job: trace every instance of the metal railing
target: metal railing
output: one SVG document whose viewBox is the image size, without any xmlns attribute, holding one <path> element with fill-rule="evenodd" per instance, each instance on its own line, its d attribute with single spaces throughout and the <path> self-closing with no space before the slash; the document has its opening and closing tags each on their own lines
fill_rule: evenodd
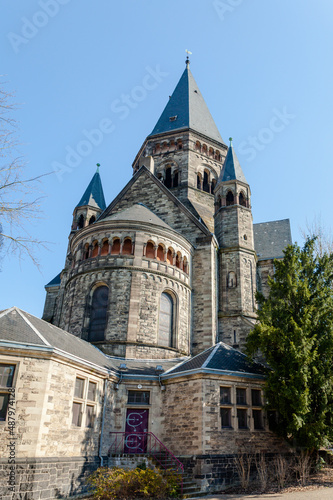
<svg viewBox="0 0 333 500">
<path fill-rule="evenodd" d="M 170 469 L 180 474 L 181 492 L 183 488 L 183 480 L 182 476 L 184 472 L 184 466 L 162 442 L 151 432 L 136 433 L 130 432 L 110 432 L 111 444 L 108 453 L 110 454 L 108 455 L 119 454 L 144 455 L 151 456 L 158 464 L 162 469 L 166 470 Z"/>
</svg>

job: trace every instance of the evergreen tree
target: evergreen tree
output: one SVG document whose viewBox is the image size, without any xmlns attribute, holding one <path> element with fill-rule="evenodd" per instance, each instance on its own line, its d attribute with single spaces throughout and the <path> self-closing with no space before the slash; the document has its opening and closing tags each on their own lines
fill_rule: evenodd
<svg viewBox="0 0 333 500">
<path fill-rule="evenodd" d="M 310 451 L 315 451 L 333 441 L 333 290 L 332 286 L 333 270 L 333 254 L 318 255 L 315 250 L 315 238 L 307 240 L 302 249 L 296 244 L 287 247 L 283 260 L 275 260 L 275 275 L 269 281 L 269 294 L 266 298 L 261 294 L 256 295 L 259 305 L 258 316 L 259 322 L 248 336 L 247 345 L 247 353 L 252 357 L 260 350 L 270 368 L 265 385 L 265 392 L 268 410 L 276 410 L 277 414 L 276 431 L 293 445 L 302 447 Z"/>
</svg>

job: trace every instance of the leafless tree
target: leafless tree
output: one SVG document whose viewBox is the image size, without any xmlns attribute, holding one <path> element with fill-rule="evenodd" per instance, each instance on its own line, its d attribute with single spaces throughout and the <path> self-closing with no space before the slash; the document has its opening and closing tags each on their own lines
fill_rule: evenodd
<svg viewBox="0 0 333 500">
<path fill-rule="evenodd" d="M 2 254 L 16 253 L 21 257 L 27 254 L 37 266 L 38 264 L 36 248 L 44 243 L 30 235 L 26 226 L 34 219 L 40 217 L 40 205 L 41 197 L 37 195 L 38 185 L 42 176 L 32 177 L 25 177 L 25 166 L 21 157 L 16 156 L 18 144 L 15 135 L 17 125 L 11 115 L 15 108 L 13 101 L 13 94 L 5 90 L 2 83 L 0 89 L 0 246 Z"/>
<path fill-rule="evenodd" d="M 306 227 L 300 229 L 302 237 L 305 239 L 309 236 L 312 237 L 316 237 L 315 248 L 316 252 L 321 258 L 325 253 L 330 254 L 333 252 L 333 236 L 332 229 L 325 227 L 322 222 L 321 217 L 316 215 L 314 218 L 312 223 L 306 222 Z"/>
</svg>

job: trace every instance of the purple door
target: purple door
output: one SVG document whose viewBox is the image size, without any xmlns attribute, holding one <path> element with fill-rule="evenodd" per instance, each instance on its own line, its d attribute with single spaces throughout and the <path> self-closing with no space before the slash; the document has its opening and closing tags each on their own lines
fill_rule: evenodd
<svg viewBox="0 0 333 500">
<path fill-rule="evenodd" d="M 124 453 L 135 453 L 146 453 L 147 443 L 148 419 L 149 409 L 127 409 L 125 433 L 125 438 Z"/>
</svg>

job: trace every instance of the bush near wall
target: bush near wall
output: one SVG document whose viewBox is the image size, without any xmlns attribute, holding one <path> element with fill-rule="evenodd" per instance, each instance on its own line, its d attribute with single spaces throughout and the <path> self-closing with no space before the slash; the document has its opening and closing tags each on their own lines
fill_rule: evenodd
<svg viewBox="0 0 333 500">
<path fill-rule="evenodd" d="M 159 470 L 143 469 L 137 468 L 133 470 L 127 470 L 117 467 L 109 468 L 105 467 L 97 469 L 88 479 L 88 484 L 94 499 L 101 500 L 142 499 L 156 499 L 179 498 L 181 480 L 180 475 L 171 471 L 160 472 Z"/>
</svg>

